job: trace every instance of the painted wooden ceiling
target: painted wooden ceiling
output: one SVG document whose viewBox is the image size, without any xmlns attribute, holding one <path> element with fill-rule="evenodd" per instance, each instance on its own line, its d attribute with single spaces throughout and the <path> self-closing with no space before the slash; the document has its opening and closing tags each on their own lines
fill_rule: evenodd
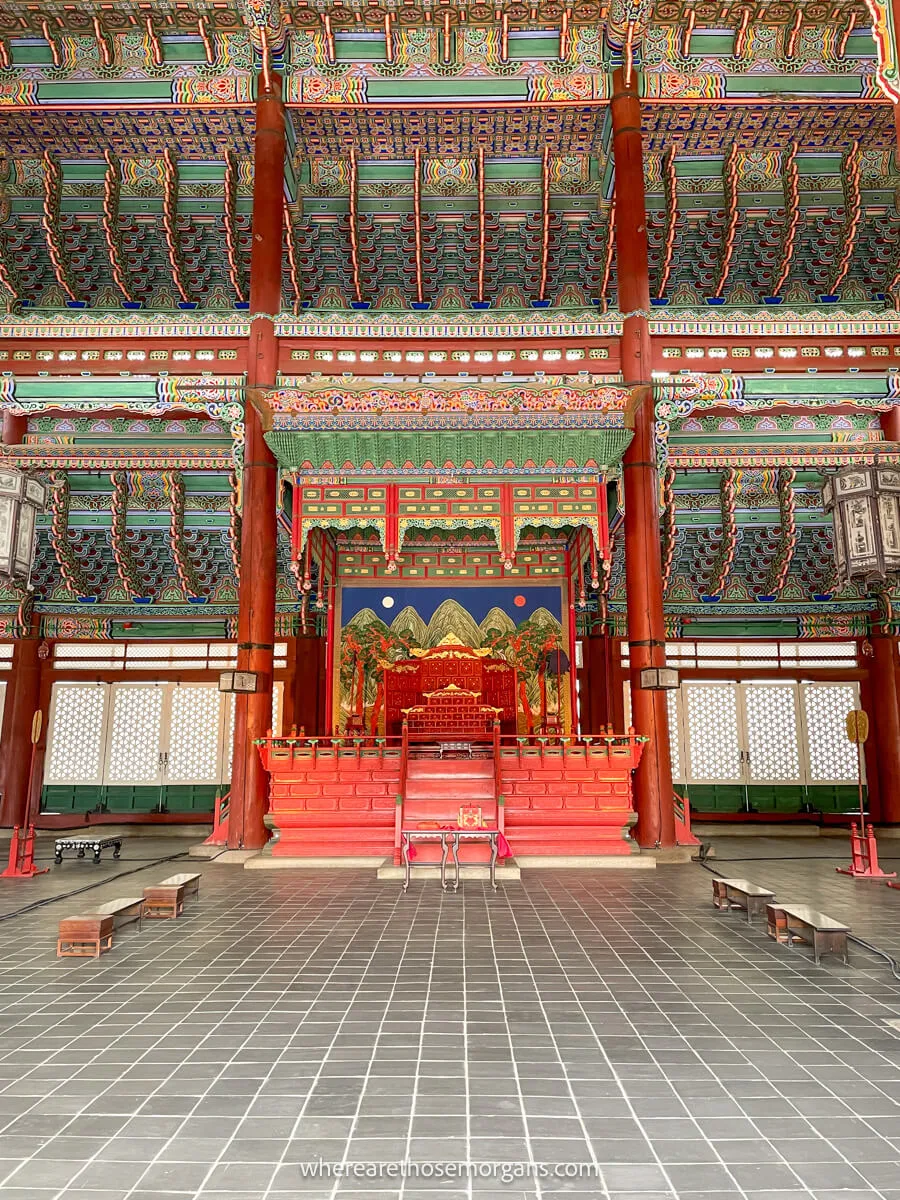
<svg viewBox="0 0 900 1200">
<path fill-rule="evenodd" d="M 900 280 L 900 221 L 893 113 L 884 91 L 891 68 L 874 21 L 885 6 L 852 0 L 812 3 L 617 0 L 532 4 L 388 0 L 297 4 L 263 0 L 125 3 L 9 0 L 0 14 L 0 288 L 7 307 L 232 311 L 247 301 L 255 76 L 263 59 L 284 74 L 289 130 L 283 307 L 340 310 L 357 301 L 375 309 L 436 308 L 616 305 L 616 265 L 609 234 L 613 182 L 608 105 L 614 66 L 636 71 L 642 95 L 653 287 L 663 305 L 758 304 L 773 296 L 800 305 L 832 298 L 889 304 Z M 360 255 L 357 277 L 350 277 L 350 220 L 355 209 Z M 414 261 L 417 233 L 424 252 L 420 269 Z"/>
</svg>

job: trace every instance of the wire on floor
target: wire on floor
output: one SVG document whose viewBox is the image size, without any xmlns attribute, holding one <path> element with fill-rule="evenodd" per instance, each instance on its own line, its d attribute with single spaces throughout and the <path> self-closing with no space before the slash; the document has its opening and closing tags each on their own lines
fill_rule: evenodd
<svg viewBox="0 0 900 1200">
<path fill-rule="evenodd" d="M 887 962 L 894 977 L 900 980 L 900 965 L 891 955 L 859 937 L 848 932 L 847 939 Z M 698 855 L 690 860 L 718 877 L 723 878 L 725 873 L 709 865 L 708 859 L 711 843 L 704 843 L 699 846 Z M 773 862 L 796 861 L 802 860 L 807 861 L 812 860 L 812 856 L 798 856 L 788 858 L 717 860 L 723 862 L 764 861 Z M 831 857 L 817 856 L 815 861 L 831 861 Z"/>
<path fill-rule="evenodd" d="M 101 886 L 105 886 L 119 879 L 150 869 L 154 866 L 188 857 L 184 850 L 176 854 L 153 860 L 141 860 L 145 864 L 126 871 L 120 872 L 115 875 L 98 880 L 83 887 L 65 893 L 44 898 L 33 902 L 9 913 L 0 914 L 0 922 L 8 921 L 51 904 L 66 900 Z"/>
</svg>

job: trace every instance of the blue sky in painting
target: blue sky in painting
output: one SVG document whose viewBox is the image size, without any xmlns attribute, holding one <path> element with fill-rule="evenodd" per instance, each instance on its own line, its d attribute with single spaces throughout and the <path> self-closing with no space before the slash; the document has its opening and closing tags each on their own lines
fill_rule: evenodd
<svg viewBox="0 0 900 1200">
<path fill-rule="evenodd" d="M 480 623 L 492 608 L 497 607 L 508 613 L 517 624 L 531 616 L 537 608 L 545 608 L 561 621 L 561 589 L 558 585 L 536 586 L 485 585 L 461 587 L 412 586 L 402 587 L 359 587 L 345 585 L 342 590 L 341 617 L 344 625 L 365 607 L 373 610 L 387 623 L 407 606 L 412 606 L 426 624 L 430 621 L 439 605 L 446 600 L 453 599 L 470 614 L 476 623 Z M 384 597 L 392 598 L 394 603 L 390 608 L 383 605 Z M 525 598 L 525 604 L 517 606 L 513 600 L 518 596 Z"/>
</svg>

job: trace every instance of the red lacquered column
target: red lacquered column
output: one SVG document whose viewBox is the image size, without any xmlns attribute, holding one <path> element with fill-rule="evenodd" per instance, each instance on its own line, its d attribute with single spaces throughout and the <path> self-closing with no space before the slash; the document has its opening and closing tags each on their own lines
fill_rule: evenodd
<svg viewBox="0 0 900 1200">
<path fill-rule="evenodd" d="M 666 694 L 640 688 L 641 668 L 665 665 L 665 635 L 659 529 L 659 508 L 652 392 L 648 392 L 635 417 L 635 434 L 623 460 L 625 507 L 625 549 L 632 708 L 632 721 L 638 733 L 650 737 L 634 780 L 635 806 L 638 817 L 635 836 L 643 847 L 675 845 L 675 831 Z M 650 297 L 640 110 L 635 75 L 627 89 L 621 68 L 614 73 L 611 108 L 616 188 L 615 237 L 619 309 L 626 315 L 621 341 L 622 377 L 629 388 L 652 383 L 649 320 Z"/>
<path fill-rule="evenodd" d="M 267 806 L 268 776 L 261 763 L 254 740 L 265 737 L 272 723 L 272 680 L 274 649 L 277 524 L 276 517 L 277 464 L 265 441 L 258 411 L 247 401 L 245 408 L 245 456 L 242 483 L 242 524 L 238 635 L 238 669 L 257 672 L 265 679 L 264 691 L 235 697 L 235 734 L 228 839 L 231 848 L 262 848 L 268 837 L 264 819 Z M 262 76 L 258 78 L 255 142 L 250 300 L 251 321 L 247 384 L 249 388 L 273 386 L 276 381 L 278 346 L 273 318 L 281 307 L 281 286 L 285 136 L 280 75 L 271 73 L 268 91 Z"/>
<path fill-rule="evenodd" d="M 31 753 L 31 732 L 34 713 L 40 706 L 40 661 L 38 654 L 39 638 L 35 627 L 27 637 L 17 639 L 14 646 L 11 672 L 8 678 L 0 747 L 0 827 L 22 826 L 26 814 Z M 22 444 L 27 429 L 27 417 L 4 411 L 2 421 L 2 440 L 4 445 Z"/>
<path fill-rule="evenodd" d="M 885 631 L 874 629 L 871 639 L 873 651 L 871 675 L 872 691 L 876 707 L 876 737 L 875 744 L 877 765 L 880 821 L 889 824 L 900 824 L 900 702 L 898 698 L 897 659 L 897 639 Z M 869 769 L 875 766 L 869 759 Z"/>
<path fill-rule="evenodd" d="M 41 663 L 38 654 L 40 640 L 34 628 L 28 637 L 18 639 L 14 646 L 12 666 L 8 682 L 2 733 L 2 751 L 0 755 L 0 785 L 2 792 L 0 803 L 0 828 L 24 824 L 28 802 L 28 791 L 32 746 L 31 741 L 33 716 L 40 707 Z M 33 816 L 38 811 L 36 802 Z"/>
</svg>

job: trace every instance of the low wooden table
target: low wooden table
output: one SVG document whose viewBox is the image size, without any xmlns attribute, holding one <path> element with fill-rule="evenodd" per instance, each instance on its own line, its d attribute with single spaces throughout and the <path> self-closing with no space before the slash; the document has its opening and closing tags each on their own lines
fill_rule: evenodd
<svg viewBox="0 0 900 1200">
<path fill-rule="evenodd" d="M 143 896 L 143 917 L 149 919 L 164 918 L 175 919 L 183 913 L 184 905 L 184 885 L 168 885 L 158 884 L 144 889 Z"/>
<path fill-rule="evenodd" d="M 459 848 L 461 843 L 483 841 L 489 842 L 491 854 L 489 865 L 491 887 L 496 891 L 497 885 L 495 874 L 495 868 L 498 855 L 498 849 L 499 829 L 473 829 L 469 830 L 457 829 L 448 832 L 453 847 L 454 869 L 454 879 L 453 888 L 454 892 L 459 889 L 460 877 Z"/>
<path fill-rule="evenodd" d="M 76 850 L 78 859 L 83 859 L 88 850 L 92 851 L 94 864 L 100 863 L 102 850 L 111 846 L 114 848 L 113 856 L 116 860 L 120 857 L 122 842 L 122 838 L 60 838 L 55 840 L 55 865 L 62 864 L 64 850 Z"/>
<path fill-rule="evenodd" d="M 98 957 L 112 947 L 114 920 L 112 916 L 93 913 L 65 918 L 60 921 L 58 933 L 57 950 L 57 957 Z"/>
<path fill-rule="evenodd" d="M 137 922 L 139 929 L 142 921 L 144 901 L 142 897 L 118 898 L 98 905 L 96 913 L 100 915 L 109 915 L 113 917 L 114 930 L 131 923 Z"/>
<path fill-rule="evenodd" d="M 409 888 L 412 864 L 409 854 L 409 850 L 413 842 L 439 842 L 442 850 L 440 865 L 440 878 L 442 890 L 446 890 L 447 885 L 446 876 L 446 866 L 450 845 L 450 841 L 453 831 L 436 829 L 401 829 L 402 859 L 405 869 L 405 875 L 403 887 L 404 892 Z M 434 864 L 427 863 L 422 865 L 429 866 Z"/>
<path fill-rule="evenodd" d="M 764 913 L 769 902 L 775 899 L 775 892 L 742 879 L 717 879 L 713 879 L 713 903 L 716 908 L 723 911 L 739 910 L 746 911 L 748 924 L 752 924 L 753 917 Z"/>
<path fill-rule="evenodd" d="M 822 953 L 840 954 L 844 962 L 848 963 L 847 938 L 851 928 L 803 904 L 784 904 L 779 902 L 767 904 L 768 935 L 792 948 L 796 941 L 805 941 L 813 946 L 815 964 L 819 964 Z"/>
</svg>

